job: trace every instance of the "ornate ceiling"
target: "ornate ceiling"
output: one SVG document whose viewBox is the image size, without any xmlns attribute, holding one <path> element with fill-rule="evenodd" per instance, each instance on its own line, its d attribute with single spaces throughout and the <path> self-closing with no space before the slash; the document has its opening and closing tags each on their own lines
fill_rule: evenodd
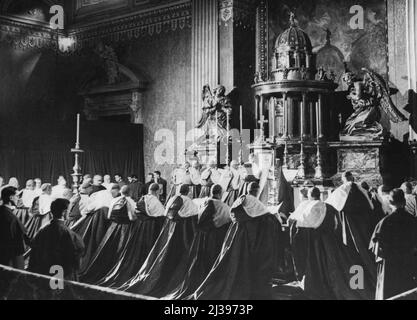
<svg viewBox="0 0 417 320">
<path fill-rule="evenodd" d="M 49 23 L 49 15 L 50 7 L 54 5 L 62 5 L 63 0 L 0 0 L 0 15 L 13 17 L 31 23 Z"/>
<path fill-rule="evenodd" d="M 49 10 L 51 6 L 59 4 L 64 6 L 66 22 L 66 29 L 76 25 L 83 25 L 100 21 L 107 20 L 130 14 L 138 13 L 143 11 L 156 9 L 183 2 L 190 2 L 182 0 L 73 0 L 69 1 L 59 0 L 0 0 L 0 15 L 10 17 L 29 22 L 48 23 L 50 18 Z"/>
</svg>

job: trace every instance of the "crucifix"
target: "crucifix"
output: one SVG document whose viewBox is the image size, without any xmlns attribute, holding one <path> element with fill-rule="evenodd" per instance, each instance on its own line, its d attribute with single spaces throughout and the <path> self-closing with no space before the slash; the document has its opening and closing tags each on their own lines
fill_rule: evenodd
<svg viewBox="0 0 417 320">
<path fill-rule="evenodd" d="M 264 141 L 264 124 L 270 123 L 269 122 L 269 121 L 265 119 L 264 115 L 262 114 L 259 121 L 257 122 L 260 124 L 260 128 L 261 132 L 260 139 L 262 141 Z"/>
</svg>

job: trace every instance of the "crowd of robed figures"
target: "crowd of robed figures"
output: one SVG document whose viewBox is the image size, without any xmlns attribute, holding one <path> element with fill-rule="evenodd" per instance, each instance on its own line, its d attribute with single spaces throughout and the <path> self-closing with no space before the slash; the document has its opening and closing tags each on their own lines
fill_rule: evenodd
<svg viewBox="0 0 417 320">
<path fill-rule="evenodd" d="M 241 167 L 234 160 L 228 168 L 221 170 L 212 162 L 201 171 L 198 163 L 186 164 L 174 171 L 171 191 L 167 194 L 163 189 L 165 184 L 151 179 L 135 188 L 122 183 L 110 184 L 107 190 L 91 190 L 96 183 L 87 180 L 81 185 L 79 193 L 63 195 L 54 200 L 50 197 L 49 207 L 44 208 L 38 196 L 29 210 L 31 216 L 24 227 L 19 219 L 25 216 L 15 206 L 19 199 L 12 186 L 3 188 L 1 216 L 13 214 L 18 222 L 14 222 L 14 239 L 20 239 L 24 244 L 15 246 L 17 256 L 25 254 L 29 271 L 48 274 L 52 265 L 63 265 L 68 279 L 166 299 L 272 299 L 272 281 L 279 265 L 291 264 L 295 279 L 302 283 L 305 297 L 316 299 L 375 299 L 387 298 L 416 287 L 415 277 L 416 266 L 417 224 L 415 216 L 416 202 L 408 184 L 390 192 L 382 187 L 379 193 L 366 189 L 366 184 L 358 185 L 349 172 L 344 175 L 343 185 L 337 188 L 324 203 L 320 190 L 307 184 L 300 192 L 302 198 L 299 206 L 294 210 L 291 189 L 283 176 L 280 186 L 281 206 L 268 208 L 259 199 L 259 174 L 254 163 L 248 163 Z M 359 268 L 361 277 L 356 285 L 352 287 L 352 267 Z M 41 195 L 53 192 L 47 188 Z M 285 255 L 288 248 L 291 256 Z M 47 214 L 48 222 L 43 222 Z"/>
</svg>

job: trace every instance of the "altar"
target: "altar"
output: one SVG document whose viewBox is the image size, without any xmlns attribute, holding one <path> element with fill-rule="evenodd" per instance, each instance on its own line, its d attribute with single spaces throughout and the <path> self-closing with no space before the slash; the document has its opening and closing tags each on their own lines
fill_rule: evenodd
<svg viewBox="0 0 417 320">
<path fill-rule="evenodd" d="M 274 204 L 274 186 L 279 178 L 279 172 L 272 173 L 279 163 L 286 179 L 295 189 L 299 189 L 306 183 L 312 183 L 322 191 L 322 197 L 324 201 L 330 191 L 341 184 L 342 172 L 351 171 L 359 183 L 365 181 L 371 186 L 379 186 L 383 184 L 394 185 L 406 177 L 396 174 L 393 154 L 401 152 L 391 137 L 388 127 L 381 120 L 383 114 L 392 122 L 397 123 L 406 120 L 393 103 L 390 97 L 392 91 L 381 76 L 370 70 L 363 68 L 360 73 L 352 73 L 345 62 L 345 72 L 340 77 L 348 90 L 337 92 L 336 76 L 333 70 L 325 70 L 323 66 L 317 66 L 317 53 L 314 53 L 309 36 L 298 26 L 294 14 L 290 14 L 289 27 L 276 38 L 270 60 L 271 68 L 269 73 L 262 76 L 256 73 L 253 87 L 255 115 L 260 134 L 251 147 L 254 153 L 258 154 L 261 162 L 270 161 L 270 173 L 266 184 L 269 204 Z M 327 42 L 330 43 L 329 32 Z M 352 113 L 347 108 L 352 108 Z"/>
</svg>

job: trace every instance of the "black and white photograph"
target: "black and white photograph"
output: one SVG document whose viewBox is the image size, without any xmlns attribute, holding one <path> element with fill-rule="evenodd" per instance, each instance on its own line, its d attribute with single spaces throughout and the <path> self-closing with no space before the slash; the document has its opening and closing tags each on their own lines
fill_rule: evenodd
<svg viewBox="0 0 417 320">
<path fill-rule="evenodd" d="M 154 317 L 178 316 L 182 319 L 250 317 L 260 310 L 259 301 L 274 302 L 275 311 L 281 301 L 366 300 L 417 300 L 417 0 L 0 0 L 0 300 L 134 300 L 150 306 L 146 312 Z"/>
</svg>

